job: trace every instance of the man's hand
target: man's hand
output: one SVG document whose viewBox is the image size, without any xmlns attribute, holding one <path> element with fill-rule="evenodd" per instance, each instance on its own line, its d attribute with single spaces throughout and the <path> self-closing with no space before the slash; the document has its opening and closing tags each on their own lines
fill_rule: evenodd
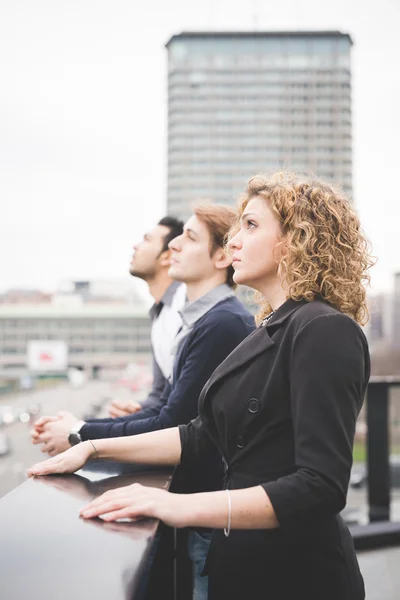
<svg viewBox="0 0 400 600">
<path fill-rule="evenodd" d="M 109 413 L 110 417 L 115 418 L 128 415 L 133 414 L 137 412 L 141 409 L 141 405 L 139 403 L 132 400 L 121 400 L 115 399 L 111 404 L 109 409 Z"/>
<path fill-rule="evenodd" d="M 40 418 L 35 424 L 31 434 L 31 440 L 33 444 L 43 444 L 41 451 L 47 452 L 51 457 L 70 448 L 68 437 L 72 427 L 79 421 L 75 416 L 68 412 L 62 411 L 56 416 L 45 416 Z"/>
</svg>

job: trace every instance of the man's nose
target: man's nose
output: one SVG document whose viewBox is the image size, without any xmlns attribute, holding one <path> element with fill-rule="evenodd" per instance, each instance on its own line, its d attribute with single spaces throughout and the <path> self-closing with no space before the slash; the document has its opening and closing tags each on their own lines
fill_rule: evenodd
<svg viewBox="0 0 400 600">
<path fill-rule="evenodd" d="M 180 242 L 180 236 L 177 236 L 177 237 L 170 241 L 168 245 L 169 249 L 175 251 L 179 251 L 181 247 Z"/>
</svg>

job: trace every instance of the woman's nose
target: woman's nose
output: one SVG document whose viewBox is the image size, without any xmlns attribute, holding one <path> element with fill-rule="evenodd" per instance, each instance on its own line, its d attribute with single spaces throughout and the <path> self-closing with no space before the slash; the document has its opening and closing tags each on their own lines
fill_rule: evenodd
<svg viewBox="0 0 400 600">
<path fill-rule="evenodd" d="M 228 245 L 227 243 L 229 249 L 232 249 L 241 247 L 241 242 L 240 231 L 239 231 L 228 241 Z"/>
</svg>

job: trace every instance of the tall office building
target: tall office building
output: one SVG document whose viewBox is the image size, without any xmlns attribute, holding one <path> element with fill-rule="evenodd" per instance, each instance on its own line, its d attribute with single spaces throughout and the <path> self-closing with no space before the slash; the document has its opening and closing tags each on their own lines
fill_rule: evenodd
<svg viewBox="0 0 400 600">
<path fill-rule="evenodd" d="M 352 188 L 352 137 L 350 53 L 352 41 L 348 34 L 333 32 L 264 32 L 182 33 L 171 38 L 166 45 L 168 50 L 168 212 L 187 218 L 194 200 L 208 198 L 220 202 L 232 202 L 244 189 L 249 178 L 257 172 L 271 172 L 283 167 L 314 174 L 341 186 L 351 196 Z"/>
</svg>

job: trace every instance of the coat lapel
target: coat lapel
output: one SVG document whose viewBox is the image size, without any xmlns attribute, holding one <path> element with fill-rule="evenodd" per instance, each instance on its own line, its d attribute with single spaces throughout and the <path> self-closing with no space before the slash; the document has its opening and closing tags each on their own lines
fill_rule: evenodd
<svg viewBox="0 0 400 600">
<path fill-rule="evenodd" d="M 251 334 L 217 367 L 204 387 L 200 396 L 201 402 L 212 386 L 230 373 L 248 362 L 274 345 L 270 335 L 287 321 L 295 311 L 305 304 L 307 304 L 306 300 L 296 301 L 292 299 L 288 299 L 276 312 L 269 323 L 265 326 L 260 326 Z"/>
<path fill-rule="evenodd" d="M 203 389 L 202 396 L 208 393 L 211 386 L 235 370 L 265 351 L 274 344 L 269 335 L 265 327 L 260 327 L 243 340 L 235 349 L 216 369 L 213 373 Z"/>
</svg>

